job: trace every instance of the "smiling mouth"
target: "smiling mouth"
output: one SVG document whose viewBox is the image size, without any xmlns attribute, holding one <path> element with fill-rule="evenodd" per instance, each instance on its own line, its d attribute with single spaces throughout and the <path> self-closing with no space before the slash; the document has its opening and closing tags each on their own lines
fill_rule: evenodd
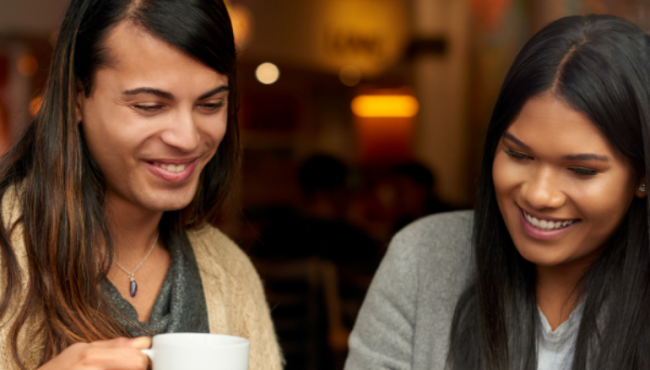
<svg viewBox="0 0 650 370">
<path fill-rule="evenodd" d="M 565 228 L 579 221 L 579 219 L 567 220 L 557 220 L 543 219 L 537 218 L 529 214 L 521 208 L 523 215 L 527 222 L 537 229 L 545 231 L 557 230 Z"/>
<path fill-rule="evenodd" d="M 154 163 L 153 164 L 157 167 L 159 167 L 167 171 L 175 173 L 179 173 L 185 170 L 189 164 L 180 164 L 176 165 L 172 164 Z"/>
</svg>

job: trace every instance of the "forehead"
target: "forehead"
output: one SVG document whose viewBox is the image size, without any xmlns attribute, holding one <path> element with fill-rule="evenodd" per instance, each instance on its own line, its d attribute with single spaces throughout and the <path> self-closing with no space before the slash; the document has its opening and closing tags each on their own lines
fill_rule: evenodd
<svg viewBox="0 0 650 370">
<path fill-rule="evenodd" d="M 573 108 L 564 101 L 550 94 L 543 94 L 531 98 L 525 103 L 516 119 L 506 131 L 511 134 L 537 152 L 556 153 L 560 155 L 575 153 L 590 153 L 622 156 L 613 146 L 607 138 L 587 116 Z"/>
<path fill-rule="evenodd" d="M 135 86 L 146 86 L 169 90 L 185 87 L 197 89 L 209 89 L 219 85 L 227 85 L 227 76 L 221 74 L 172 45 L 152 35 L 145 29 L 129 21 L 122 21 L 109 34 L 104 45 L 108 60 L 107 66 L 99 69 L 97 74 L 104 73 L 106 78 L 114 79 L 126 89 Z"/>
</svg>

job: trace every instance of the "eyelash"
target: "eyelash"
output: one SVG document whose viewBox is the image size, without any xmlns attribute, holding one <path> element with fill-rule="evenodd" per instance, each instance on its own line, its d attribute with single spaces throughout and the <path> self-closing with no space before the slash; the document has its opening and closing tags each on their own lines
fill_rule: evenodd
<svg viewBox="0 0 650 370">
<path fill-rule="evenodd" d="M 136 104 L 132 106 L 139 110 L 141 110 L 147 112 L 153 112 L 161 109 L 164 107 L 161 105 L 138 105 Z"/>
<path fill-rule="evenodd" d="M 223 107 L 224 105 L 223 101 L 218 103 L 212 103 L 202 104 L 201 106 L 209 110 L 216 110 Z"/>
<path fill-rule="evenodd" d="M 132 106 L 134 107 L 134 108 L 145 112 L 150 113 L 163 109 L 165 107 L 162 105 L 140 105 L 136 104 Z M 221 102 L 218 102 L 220 103 L 215 103 L 201 104 L 200 106 L 208 110 L 213 111 L 223 107 L 225 103 Z"/>
<path fill-rule="evenodd" d="M 506 149 L 505 152 L 510 156 L 516 159 L 523 160 L 527 159 L 531 159 L 533 158 L 523 153 L 510 150 L 511 149 Z"/>
<path fill-rule="evenodd" d="M 584 169 L 586 168 L 569 168 L 569 170 L 573 172 L 579 176 L 592 176 L 596 175 L 599 171 Z M 508 149 L 505 149 L 506 154 L 518 160 L 534 159 L 526 154 Z"/>
<path fill-rule="evenodd" d="M 597 171 L 585 169 L 583 168 L 570 168 L 571 171 L 580 176 L 593 176 L 597 174 Z"/>
</svg>

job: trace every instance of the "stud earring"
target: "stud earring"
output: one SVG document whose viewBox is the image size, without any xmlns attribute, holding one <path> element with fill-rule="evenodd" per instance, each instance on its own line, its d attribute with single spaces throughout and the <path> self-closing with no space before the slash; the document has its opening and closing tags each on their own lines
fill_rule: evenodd
<svg viewBox="0 0 650 370">
<path fill-rule="evenodd" d="M 641 184 L 639 187 L 639 191 L 644 192 L 646 191 L 646 186 L 645 184 Z"/>
</svg>

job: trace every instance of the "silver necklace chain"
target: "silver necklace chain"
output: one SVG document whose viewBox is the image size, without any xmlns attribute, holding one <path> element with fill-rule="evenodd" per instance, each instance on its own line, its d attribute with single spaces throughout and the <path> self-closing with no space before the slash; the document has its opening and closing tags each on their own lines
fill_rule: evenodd
<svg viewBox="0 0 650 370">
<path fill-rule="evenodd" d="M 157 242 L 159 237 L 159 233 L 158 233 L 155 240 L 150 249 L 144 258 L 133 271 L 130 272 L 118 262 L 114 259 L 113 260 L 114 263 L 121 269 L 132 279 L 135 272 L 140 268 L 150 255 L 152 252 Z"/>
</svg>

